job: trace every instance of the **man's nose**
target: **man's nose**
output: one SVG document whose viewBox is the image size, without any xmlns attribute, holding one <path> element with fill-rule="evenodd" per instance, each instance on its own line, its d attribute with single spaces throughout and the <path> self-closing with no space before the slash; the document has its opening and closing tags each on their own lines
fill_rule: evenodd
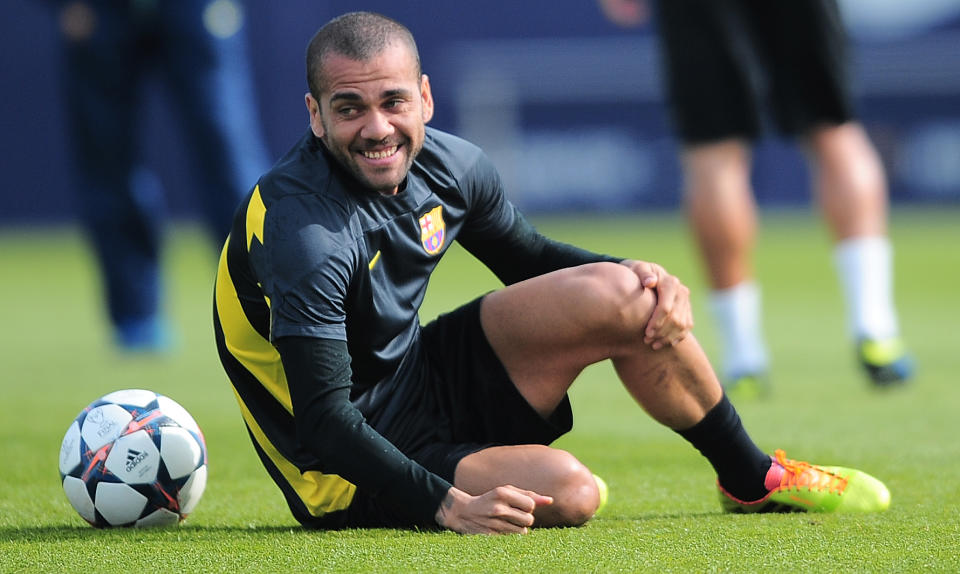
<svg viewBox="0 0 960 574">
<path fill-rule="evenodd" d="M 370 140 L 381 140 L 394 133 L 394 128 L 386 115 L 379 111 L 374 111 L 368 114 L 360 134 L 362 138 Z"/>
</svg>

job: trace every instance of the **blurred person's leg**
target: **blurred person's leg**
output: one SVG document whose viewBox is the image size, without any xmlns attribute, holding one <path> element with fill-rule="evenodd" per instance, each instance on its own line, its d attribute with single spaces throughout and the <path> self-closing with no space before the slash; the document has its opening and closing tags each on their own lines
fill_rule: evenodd
<svg viewBox="0 0 960 574">
<path fill-rule="evenodd" d="M 750 151 L 745 141 L 729 140 L 716 143 L 687 146 L 682 153 L 682 164 L 685 177 L 685 197 L 692 230 L 705 265 L 710 286 L 710 308 L 716 320 L 724 350 L 722 363 L 724 380 L 729 383 L 745 377 L 762 377 L 768 369 L 768 360 L 761 325 L 761 300 L 759 288 L 754 280 L 752 257 L 755 244 L 757 221 L 756 207 L 750 180 Z"/>
<path fill-rule="evenodd" d="M 166 332 L 159 317 L 160 291 L 159 263 L 161 215 L 163 211 L 162 193 L 158 180 L 137 165 L 136 120 L 139 82 L 142 72 L 135 30 L 127 14 L 107 8 L 100 3 L 89 5 L 75 2 L 61 14 L 65 35 L 63 69 L 63 89 L 76 173 L 79 212 L 101 268 L 108 312 L 119 346 L 132 350 L 153 349 L 166 344 Z"/>
<path fill-rule="evenodd" d="M 208 230 L 218 247 L 229 231 L 233 214 L 241 198 L 256 184 L 257 180 L 270 166 L 260 122 L 245 31 L 246 16 L 242 3 L 235 0 L 163 2 L 160 9 L 163 24 L 165 73 L 184 123 L 201 191 L 199 201 Z"/>
<path fill-rule="evenodd" d="M 857 346 L 860 358 L 869 374 L 879 385 L 902 381 L 911 376 L 911 367 L 902 346 L 893 295 L 893 272 L 892 249 L 887 234 L 888 194 L 885 172 L 877 153 L 861 125 L 854 121 L 837 126 L 824 126 L 812 130 L 806 140 L 811 159 L 814 188 L 834 240 L 834 259 L 846 302 L 848 334 Z"/>
<path fill-rule="evenodd" d="M 871 379 L 878 384 L 901 382 L 910 376 L 912 367 L 900 340 L 892 286 L 892 252 L 887 236 L 888 194 L 886 176 L 880 158 L 862 126 L 856 121 L 849 89 L 847 39 L 836 0 L 806 0 L 801 2 L 761 4 L 771 25 L 766 28 L 765 44 L 780 64 L 771 69 L 771 88 L 776 107 L 776 119 L 783 132 L 801 137 L 809 157 L 813 189 L 835 243 L 834 256 L 848 314 L 847 327 L 859 358 Z"/>
<path fill-rule="evenodd" d="M 757 96 L 758 63 L 754 57 L 748 20 L 742 4 L 735 0 L 668 0 L 657 4 L 668 100 L 683 150 L 680 156 L 684 179 L 684 196 L 693 232 L 702 256 L 711 290 L 710 307 L 720 336 L 722 381 L 732 395 L 764 393 L 768 359 L 762 331 L 760 290 L 753 277 L 752 256 L 756 230 L 756 209 L 750 179 L 750 144 L 761 132 Z"/>
</svg>

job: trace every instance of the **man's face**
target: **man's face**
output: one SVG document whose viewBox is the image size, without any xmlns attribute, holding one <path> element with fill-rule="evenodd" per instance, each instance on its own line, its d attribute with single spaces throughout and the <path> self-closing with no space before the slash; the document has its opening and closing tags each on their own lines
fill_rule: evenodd
<svg viewBox="0 0 960 574">
<path fill-rule="evenodd" d="M 338 54 L 329 54 L 324 61 L 324 89 L 319 102 L 308 93 L 305 97 L 310 116 L 311 128 L 341 165 L 350 171 L 356 179 L 374 191 L 387 195 L 396 194 L 424 143 L 425 125 L 433 115 L 433 102 L 426 74 L 418 78 L 416 61 L 408 49 L 400 43 L 394 43 L 369 61 L 355 61 Z"/>
</svg>

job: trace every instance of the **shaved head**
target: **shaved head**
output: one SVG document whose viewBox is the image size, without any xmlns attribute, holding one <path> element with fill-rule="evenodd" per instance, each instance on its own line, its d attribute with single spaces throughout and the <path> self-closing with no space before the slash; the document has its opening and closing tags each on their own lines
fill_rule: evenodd
<svg viewBox="0 0 960 574">
<path fill-rule="evenodd" d="M 317 32 L 309 43 L 306 56 L 307 80 L 310 93 L 318 100 L 325 86 L 324 61 L 329 54 L 337 54 L 358 61 L 368 61 L 381 53 L 388 47 L 399 44 L 408 48 L 416 61 L 416 74 L 420 75 L 420 61 L 417 47 L 411 32 L 403 25 L 388 17 L 373 12 L 351 12 L 340 16 L 328 22 Z"/>
</svg>

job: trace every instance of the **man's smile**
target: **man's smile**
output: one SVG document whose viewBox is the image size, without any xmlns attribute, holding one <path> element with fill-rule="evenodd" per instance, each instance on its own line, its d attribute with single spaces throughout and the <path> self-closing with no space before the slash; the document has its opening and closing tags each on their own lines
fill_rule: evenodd
<svg viewBox="0 0 960 574">
<path fill-rule="evenodd" d="M 398 144 L 381 150 L 361 150 L 360 153 L 366 158 L 372 160 L 383 160 L 392 158 L 397 152 L 399 148 Z"/>
</svg>

